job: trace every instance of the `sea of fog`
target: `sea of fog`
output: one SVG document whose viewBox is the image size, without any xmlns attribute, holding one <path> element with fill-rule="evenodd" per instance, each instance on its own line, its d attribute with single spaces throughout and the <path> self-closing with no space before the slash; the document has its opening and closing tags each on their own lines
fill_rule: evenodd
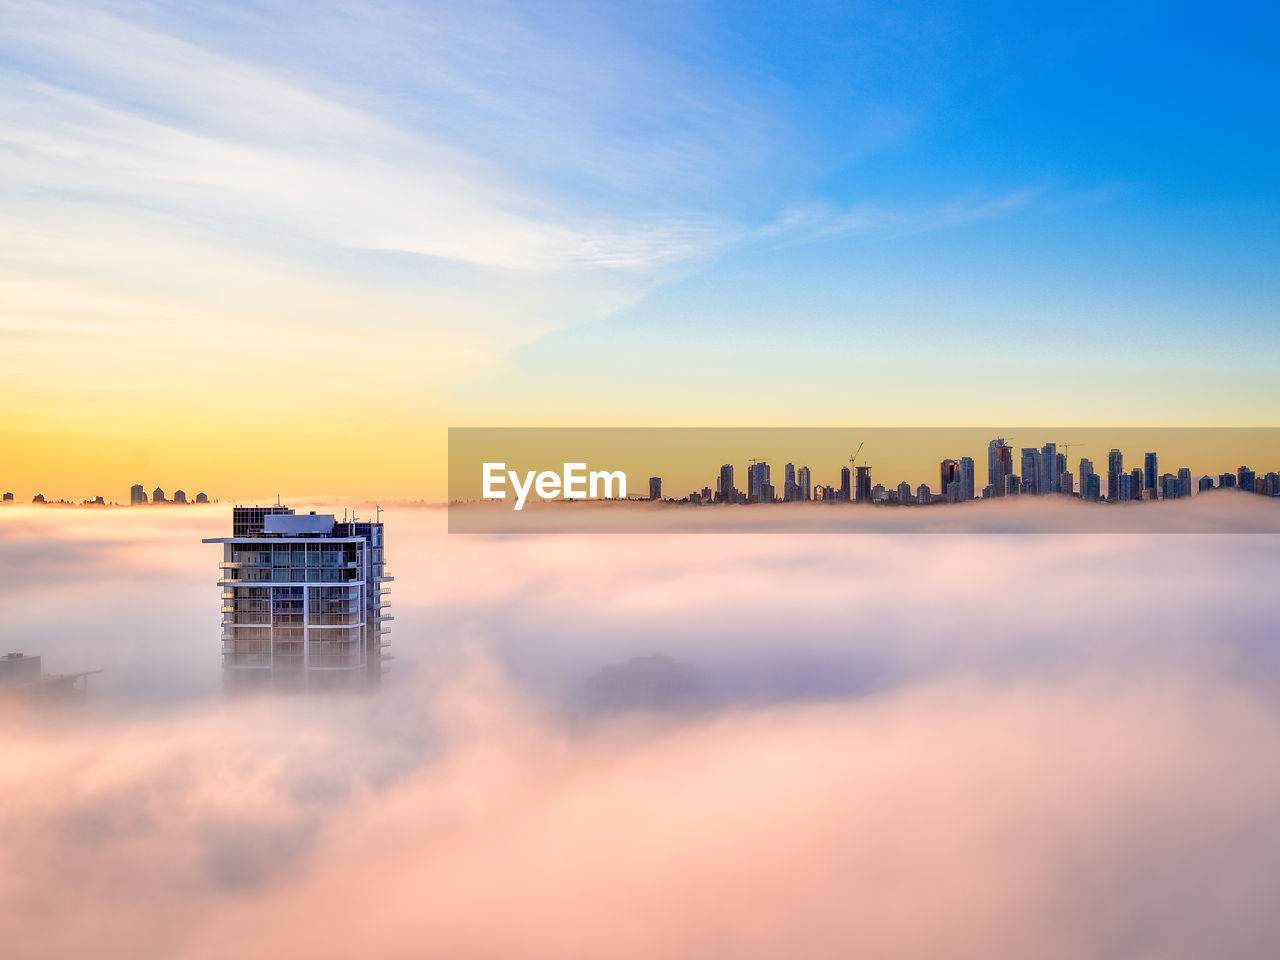
<svg viewBox="0 0 1280 960">
<path fill-rule="evenodd" d="M 0 951 L 11 957 L 708 957 L 1271 957 L 1280 928 L 1272 897 L 1280 881 L 1279 536 L 1162 534 L 757 535 L 737 533 L 450 536 L 443 507 L 397 506 L 384 513 L 393 602 L 392 663 L 380 688 L 366 695 L 226 697 L 221 686 L 217 548 L 199 541 L 230 532 L 229 507 L 204 507 L 99 510 L 20 507 L 0 511 L 0 592 L 5 650 L 41 654 L 47 673 L 98 669 L 83 700 L 43 709 L 0 701 Z M 1237 525 L 1271 505 L 1240 497 L 1227 504 Z M 629 681 L 657 667 L 657 688 Z"/>
</svg>

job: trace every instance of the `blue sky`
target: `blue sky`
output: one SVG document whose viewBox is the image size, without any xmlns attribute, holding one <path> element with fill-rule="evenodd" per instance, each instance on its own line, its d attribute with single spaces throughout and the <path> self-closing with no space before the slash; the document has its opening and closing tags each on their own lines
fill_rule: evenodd
<svg viewBox="0 0 1280 960">
<path fill-rule="evenodd" d="M 242 351 L 244 337 L 291 354 L 313 372 L 341 372 L 354 356 L 377 357 L 382 375 L 349 415 L 394 414 L 389 431 L 403 437 L 455 423 L 574 422 L 582 415 L 613 422 L 965 422 L 1271 422 L 1277 342 L 1277 13 L 1263 4 L 1222 10 L 1186 4 L 1091 5 L 447 3 L 67 4 L 0 0 L 0 332 L 13 350 L 4 395 L 18 439 L 56 435 L 72 446 L 93 412 L 163 405 L 173 418 L 214 418 L 278 362 Z M 152 438 L 161 443 L 178 428 L 159 417 Z"/>
</svg>

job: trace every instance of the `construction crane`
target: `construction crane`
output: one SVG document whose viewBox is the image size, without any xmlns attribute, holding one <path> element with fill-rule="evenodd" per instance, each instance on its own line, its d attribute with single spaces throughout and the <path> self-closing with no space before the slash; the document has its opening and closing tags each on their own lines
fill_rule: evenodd
<svg viewBox="0 0 1280 960">
<path fill-rule="evenodd" d="M 858 448 L 851 457 L 849 461 L 851 465 L 856 467 L 856 458 L 858 454 L 861 450 L 864 445 L 864 442 L 860 442 Z"/>
</svg>

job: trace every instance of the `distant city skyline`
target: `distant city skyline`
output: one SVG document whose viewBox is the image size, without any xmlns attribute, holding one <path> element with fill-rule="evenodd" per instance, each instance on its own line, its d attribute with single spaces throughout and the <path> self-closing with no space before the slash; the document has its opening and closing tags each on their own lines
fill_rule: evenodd
<svg viewBox="0 0 1280 960">
<path fill-rule="evenodd" d="M 1013 473 L 1012 448 L 1002 436 L 988 443 L 988 483 L 975 498 L 973 457 L 943 458 L 939 464 L 939 484 L 936 490 L 924 481 L 913 488 L 909 480 L 900 480 L 895 488 L 873 480 L 870 466 L 854 464 L 858 472 L 856 491 L 851 491 L 849 467 L 841 466 L 838 483 L 814 485 L 810 494 L 808 478 L 813 475 L 808 463 L 798 468 L 807 481 L 803 488 L 793 480 L 798 471 L 794 462 L 785 463 L 786 484 L 781 498 L 768 481 L 772 467 L 762 459 L 752 459 L 747 473 L 751 479 L 745 491 L 732 485 L 733 464 L 721 465 L 715 495 L 706 486 L 677 499 L 693 503 L 762 503 L 814 501 L 823 502 L 915 504 L 952 503 L 1017 496 L 1062 495 L 1090 501 L 1118 502 L 1180 499 L 1220 487 L 1240 489 L 1267 496 L 1280 496 L 1280 470 L 1261 472 L 1244 465 L 1216 476 L 1203 474 L 1193 489 L 1192 470 L 1180 466 L 1175 473 L 1159 473 L 1157 451 L 1144 453 L 1145 472 L 1136 470 L 1130 475 L 1123 472 L 1123 450 L 1110 449 L 1105 484 L 1090 458 L 1081 457 L 1076 475 L 1068 469 L 1067 454 L 1058 452 L 1056 442 L 1045 443 L 1042 448 L 1024 447 L 1021 452 L 1021 473 Z M 662 477 L 650 477 L 650 499 L 660 499 Z"/>
<path fill-rule="evenodd" d="M 964 500 L 979 498 L 989 486 L 992 496 L 1002 496 L 1004 483 L 1017 482 L 1016 493 L 1053 492 L 1058 485 L 1099 500 L 1141 499 L 1144 489 L 1162 493 L 1162 477 L 1171 473 L 1182 495 L 1194 495 L 1206 474 L 1218 482 L 1224 472 L 1236 477 L 1242 464 L 1262 478 L 1280 468 L 1280 429 L 1202 428 L 1017 427 L 997 432 L 978 428 L 618 428 L 457 429 L 451 433 L 450 494 L 453 499 L 479 499 L 480 460 L 500 455 L 525 468 L 559 469 L 563 462 L 589 461 L 592 467 L 626 470 L 632 496 L 643 496 L 647 478 L 660 476 L 664 496 L 719 499 L 731 487 L 752 500 L 756 490 L 772 491 L 773 500 L 799 499 L 802 486 L 811 492 L 805 499 L 825 498 L 829 486 L 836 500 L 866 500 L 875 485 L 896 490 L 900 482 L 945 497 L 949 483 L 958 483 L 954 496 Z"/>
</svg>

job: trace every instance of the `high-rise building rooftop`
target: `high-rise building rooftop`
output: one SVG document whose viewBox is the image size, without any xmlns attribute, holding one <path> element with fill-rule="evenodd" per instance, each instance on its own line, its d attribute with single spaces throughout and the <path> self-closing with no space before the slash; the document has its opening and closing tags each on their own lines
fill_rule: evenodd
<svg viewBox="0 0 1280 960">
<path fill-rule="evenodd" d="M 223 545 L 221 568 L 223 664 L 228 684 L 241 687 L 259 684 L 316 687 L 345 686 L 380 678 L 389 642 L 388 585 L 394 579 L 385 573 L 383 523 L 357 520 L 339 522 L 333 515 L 312 513 L 300 516 L 285 506 L 239 507 L 233 509 L 231 538 L 206 538 L 205 542 Z"/>
</svg>

